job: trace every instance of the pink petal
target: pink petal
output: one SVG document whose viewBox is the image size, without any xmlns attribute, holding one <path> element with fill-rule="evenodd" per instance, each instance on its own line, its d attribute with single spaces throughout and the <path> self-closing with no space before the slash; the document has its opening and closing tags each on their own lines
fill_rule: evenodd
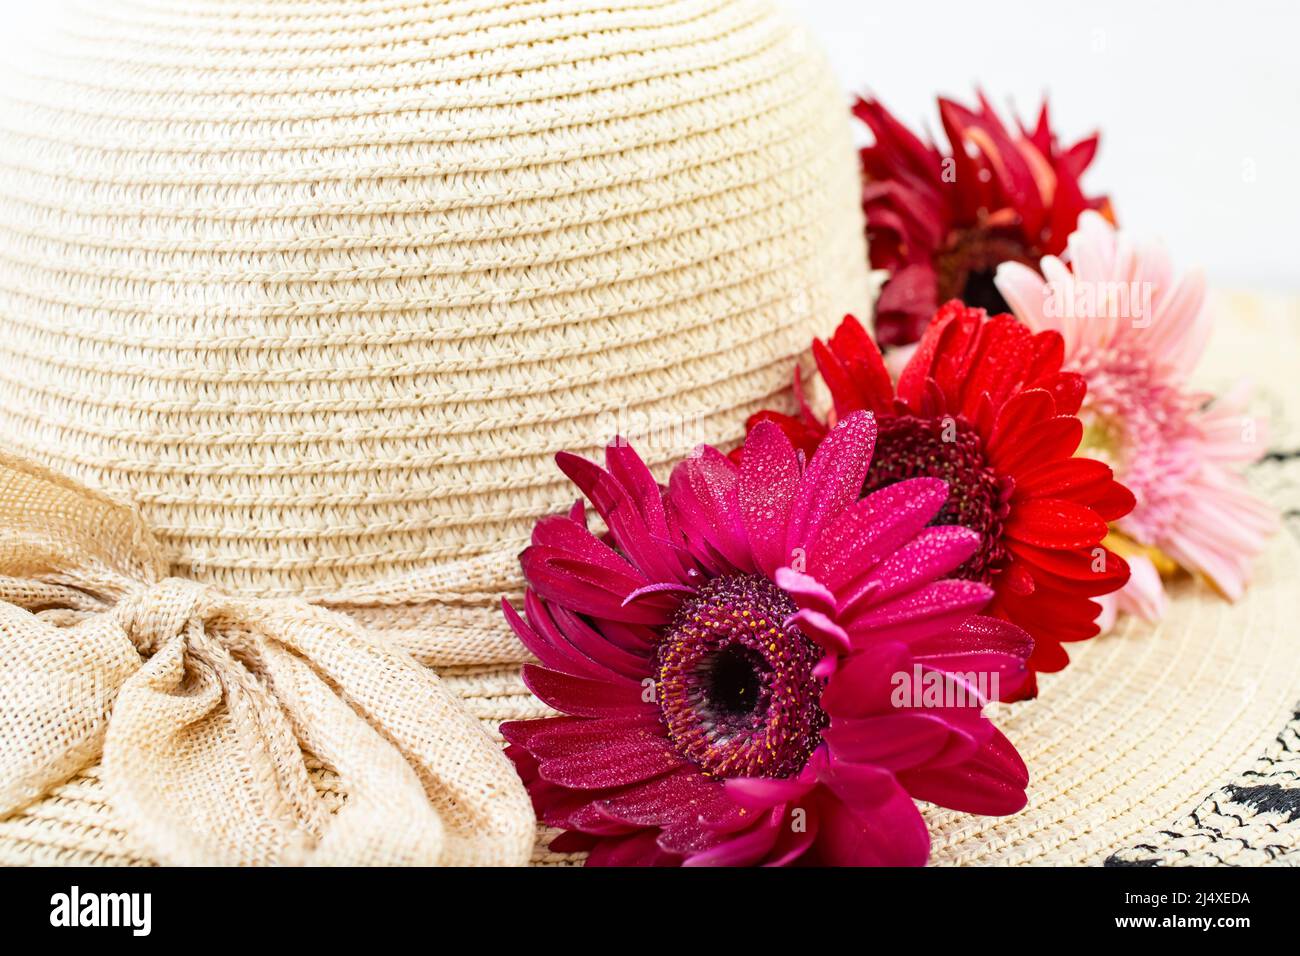
<svg viewBox="0 0 1300 956">
<path fill-rule="evenodd" d="M 1010 306 L 1014 314 L 1035 332 L 1051 329 L 1060 329 L 1057 320 L 1047 317 L 1045 311 L 1048 289 L 1042 277 L 1034 270 L 1019 262 L 1004 262 L 997 267 L 994 281 L 998 290 Z"/>
<path fill-rule="evenodd" d="M 1163 616 L 1166 605 L 1166 595 L 1160 575 L 1149 558 L 1142 555 L 1134 555 L 1127 560 L 1130 571 L 1129 581 L 1118 593 L 1118 607 L 1127 613 L 1133 614 L 1147 621 L 1155 622 Z"/>
</svg>

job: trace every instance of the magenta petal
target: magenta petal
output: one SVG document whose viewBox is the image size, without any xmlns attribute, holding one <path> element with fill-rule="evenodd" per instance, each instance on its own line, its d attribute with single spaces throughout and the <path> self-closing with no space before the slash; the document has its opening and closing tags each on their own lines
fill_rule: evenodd
<svg viewBox="0 0 1300 956">
<path fill-rule="evenodd" d="M 808 853 L 815 841 L 819 831 L 819 819 L 817 814 L 808 814 L 804 827 L 782 826 L 777 841 L 761 864 L 765 867 L 784 867 L 795 863 Z"/>
<path fill-rule="evenodd" d="M 928 765 L 942 756 L 951 761 L 971 758 L 983 741 L 972 738 L 963 728 L 951 725 L 941 714 L 922 711 L 907 711 L 856 719 L 836 720 L 822 733 L 833 757 L 853 763 L 867 764 L 888 770 L 900 770 Z"/>
<path fill-rule="evenodd" d="M 680 864 L 680 857 L 662 850 L 656 842 L 657 832 L 652 829 L 646 829 L 621 837 L 613 837 L 600 840 L 593 845 L 583 865 L 594 867 L 654 866 L 674 866 Z M 555 841 L 550 848 L 555 850 Z"/>
<path fill-rule="evenodd" d="M 680 834 L 684 840 L 698 840 L 709 831 L 734 829 L 746 823 L 743 809 L 732 801 L 718 781 L 705 777 L 694 768 L 685 766 L 677 772 L 625 789 L 596 802 L 597 810 L 610 819 L 640 826 L 654 826 Z M 671 838 L 660 843 L 673 850 Z"/>
<path fill-rule="evenodd" d="M 684 597 L 696 594 L 696 589 L 688 585 L 670 582 L 660 582 L 646 585 L 631 592 L 623 600 L 623 604 L 626 605 L 651 596 L 659 595 L 669 592 L 675 593 Z"/>
<path fill-rule="evenodd" d="M 848 507 L 835 522 L 827 525 L 810 548 L 807 571 L 839 595 L 850 589 L 878 563 L 914 537 L 939 512 L 947 498 L 947 482 L 933 478 L 916 478 L 898 482 L 874 492 Z"/>
<path fill-rule="evenodd" d="M 830 866 L 922 866 L 928 858 L 930 846 L 929 834 L 921 814 L 907 793 L 896 782 L 881 801 L 868 806 L 850 806 L 832 797 L 823 798 L 819 806 L 819 830 L 816 847 L 820 860 Z"/>
<path fill-rule="evenodd" d="M 789 527 L 786 540 L 786 551 L 791 554 L 797 547 L 806 551 L 819 537 L 823 528 L 835 519 L 859 497 L 868 471 L 876 440 L 877 428 L 873 412 L 857 411 L 848 415 L 833 428 L 821 442 L 800 481 L 789 512 Z"/>
<path fill-rule="evenodd" d="M 548 668 L 566 673 L 577 673 L 593 677 L 602 676 L 601 669 L 584 661 L 567 648 L 558 648 L 529 625 L 516 611 L 506 598 L 502 598 L 501 603 L 503 614 L 507 622 L 526 649 L 539 659 L 542 664 Z"/>
<path fill-rule="evenodd" d="M 789 564 L 792 559 L 785 546 L 792 499 L 799 484 L 800 466 L 795 450 L 780 428 L 770 421 L 762 421 L 753 428 L 745 441 L 738 491 L 738 503 L 757 569 L 771 578 L 777 568 Z"/>
<path fill-rule="evenodd" d="M 619 837 L 636 832 L 638 828 L 632 827 L 606 818 L 599 814 L 593 805 L 591 798 L 593 791 L 559 789 L 569 796 L 555 801 L 547 807 L 547 812 L 540 818 L 546 825 L 578 830 L 589 834 L 608 837 Z M 575 801 L 581 801 L 581 805 L 575 805 Z"/>
<path fill-rule="evenodd" d="M 809 608 L 830 615 L 836 611 L 836 599 L 834 594 L 814 578 L 786 567 L 776 569 L 774 580 L 776 584 L 788 593 L 801 608 Z"/>
<path fill-rule="evenodd" d="M 582 613 L 635 623 L 663 624 L 669 618 L 677 603 L 669 595 L 652 602 L 638 602 L 635 606 L 624 607 L 622 601 L 629 593 L 652 582 L 615 551 L 585 528 L 565 517 L 551 516 L 538 522 L 533 531 L 533 544 L 521 554 L 520 561 L 525 580 L 543 598 Z"/>
<path fill-rule="evenodd" d="M 607 620 L 583 619 L 591 627 L 595 628 L 608 643 L 640 657 L 652 657 L 660 638 L 659 628 L 647 625 Z M 574 612 L 551 605 L 551 610 L 557 620 L 570 616 L 579 617 Z"/>
<path fill-rule="evenodd" d="M 608 679 L 630 679 L 641 683 L 653 672 L 650 645 L 639 643 L 624 646 L 625 642 L 612 640 L 608 633 L 617 630 L 618 625 L 602 621 L 600 630 L 579 615 L 562 607 L 552 606 L 548 609 L 553 620 L 555 631 L 574 653 L 602 670 L 592 676 Z M 530 612 L 529 617 L 533 621 L 534 615 Z"/>
<path fill-rule="evenodd" d="M 724 784 L 727 793 L 738 805 L 751 810 L 766 810 L 778 804 L 797 800 L 815 786 L 815 781 L 810 779 L 804 780 L 800 777 L 780 779 L 776 778 L 746 777 L 727 779 Z"/>
<path fill-rule="evenodd" d="M 508 747 L 507 751 L 518 764 L 525 764 L 535 770 L 535 761 L 529 751 L 529 742 L 533 735 L 556 725 L 576 726 L 586 722 L 581 719 L 570 717 L 545 717 L 526 720 L 508 721 L 499 726 L 505 740 L 510 744 L 516 745 L 514 749 Z M 521 775 L 524 767 L 520 767 Z"/>
<path fill-rule="evenodd" d="M 606 464 L 611 475 L 629 494 L 632 500 L 637 506 L 645 527 L 655 537 L 662 540 L 669 540 L 669 529 L 663 499 L 663 491 L 648 467 L 632 447 L 621 439 L 616 439 L 606 447 Z"/>
<path fill-rule="evenodd" d="M 944 629 L 913 643 L 911 647 L 915 660 L 930 667 L 983 679 L 990 698 L 1005 700 L 1015 695 L 1029 675 L 1026 662 L 1033 648 L 1033 640 L 1025 631 L 1010 622 L 973 614 L 955 627 Z"/>
<path fill-rule="evenodd" d="M 578 751 L 601 748 L 608 742 L 636 742 L 652 737 L 663 738 L 663 729 L 652 712 L 641 715 L 599 718 L 552 717 L 513 722 L 503 726 L 503 734 L 510 742 L 526 747 L 535 760 L 542 761 L 565 756 Z M 510 727 L 508 736 L 505 727 Z"/>
<path fill-rule="evenodd" d="M 820 781 L 839 800 L 849 806 L 861 810 L 888 802 L 897 792 L 896 776 L 890 771 L 880 767 L 847 759 L 836 753 L 833 748 L 827 747 L 827 755 L 819 774 Z"/>
<path fill-rule="evenodd" d="M 526 582 L 545 600 L 590 616 L 631 623 L 659 625 L 667 622 L 679 602 L 670 595 L 662 595 L 632 604 L 625 604 L 624 600 L 628 594 L 645 585 L 645 580 L 622 575 L 591 563 L 560 550 L 533 546 L 523 552 L 520 559 Z"/>
<path fill-rule="evenodd" d="M 776 843 L 783 821 L 784 808 L 776 808 L 767 817 L 754 826 L 709 849 L 688 856 L 683 862 L 683 866 L 692 867 L 715 866 L 749 866 L 760 862 Z"/>
<path fill-rule="evenodd" d="M 911 672 L 911 658 L 905 645 L 897 642 L 884 642 L 865 647 L 849 655 L 842 663 L 822 693 L 821 707 L 833 717 L 859 717 L 877 713 L 889 713 L 892 707 L 891 699 L 895 685 L 895 674 Z"/>
<path fill-rule="evenodd" d="M 632 716 L 648 711 L 654 708 L 642 700 L 642 686 L 635 684 L 619 684 L 564 674 L 531 664 L 525 664 L 522 672 L 525 685 L 540 699 L 562 713 L 583 717 Z"/>
<path fill-rule="evenodd" d="M 970 760 L 943 768 L 920 768 L 900 773 L 900 781 L 914 797 L 962 812 L 990 815 L 1004 815 L 1018 812 L 1028 802 L 1025 790 L 1028 779 L 1026 768 L 1014 747 L 999 731 L 994 730 L 990 742 Z"/>
<path fill-rule="evenodd" d="M 993 595 L 992 588 L 977 582 L 945 578 L 883 604 L 858 608 L 841 618 L 840 622 L 856 645 L 884 640 L 899 640 L 910 642 L 928 637 L 941 630 L 955 626 L 985 606 Z"/>
<path fill-rule="evenodd" d="M 675 467 L 670 478 L 670 499 L 672 515 L 693 556 L 718 574 L 736 571 L 751 573 L 755 568 L 741 514 L 738 494 L 739 468 L 724 455 L 711 447 L 702 445 L 690 456 Z"/>
<path fill-rule="evenodd" d="M 505 618 L 523 644 L 549 669 L 575 675 L 618 682 L 643 679 L 650 671 L 648 656 L 639 656 L 611 644 L 578 617 L 558 608 L 547 608 L 531 589 L 525 593 L 525 608 L 528 618 L 526 623 L 503 598 L 502 604 Z"/>
<path fill-rule="evenodd" d="M 910 541 L 890 556 L 878 563 L 870 573 L 870 578 L 878 583 L 878 587 L 868 595 L 872 604 L 879 604 L 890 598 L 905 594 L 949 574 L 974 554 L 979 549 L 980 537 L 978 533 L 961 526 L 949 525 L 923 529 Z M 845 611 L 849 610 L 846 602 Z"/>
<path fill-rule="evenodd" d="M 829 654 L 837 656 L 847 654 L 850 649 L 849 635 L 837 624 L 825 614 L 805 607 L 792 615 L 783 624 L 786 628 L 792 624 L 798 626 L 803 633 Z"/>
<path fill-rule="evenodd" d="M 604 520 L 615 543 L 643 573 L 655 580 L 686 580 L 686 567 L 670 544 L 667 525 L 664 519 L 660 491 L 645 465 L 631 448 L 615 444 L 606 452 L 621 464 L 620 470 L 636 486 L 629 490 L 613 475 L 586 459 L 564 452 L 557 454 L 556 461 L 560 468 L 581 490 Z"/>
<path fill-rule="evenodd" d="M 659 777 L 680 767 L 683 761 L 669 742 L 656 732 L 645 731 L 603 740 L 592 740 L 589 746 L 569 751 L 560 756 L 539 759 L 539 777 L 553 784 L 576 789 L 609 789 Z"/>
</svg>

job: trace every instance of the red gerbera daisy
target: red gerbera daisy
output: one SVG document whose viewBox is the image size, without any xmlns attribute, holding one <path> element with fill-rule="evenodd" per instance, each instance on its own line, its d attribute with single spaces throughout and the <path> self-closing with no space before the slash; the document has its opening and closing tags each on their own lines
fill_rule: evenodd
<svg viewBox="0 0 1300 956">
<path fill-rule="evenodd" d="M 1086 390 L 1082 377 L 1062 370 L 1063 340 L 1054 330 L 1035 334 L 1010 315 L 992 316 L 953 300 L 938 311 L 895 388 L 876 345 L 853 316 L 847 316 L 828 344 L 814 341 L 814 357 L 833 398 L 833 420 L 864 409 L 874 411 L 880 424 L 876 453 L 862 490 L 866 493 L 915 476 L 939 477 L 949 482 L 949 498 L 935 523 L 962 525 L 981 534 L 981 547 L 957 570 L 957 576 L 990 584 L 996 594 L 987 611 L 1022 626 L 1034 638 L 1031 672 L 1055 672 L 1069 663 L 1062 643 L 1095 636 L 1100 605 L 1091 598 L 1117 590 L 1129 579 L 1127 563 L 1102 545 L 1109 524 L 1134 508 L 1134 497 L 1101 461 L 1074 457 L 1084 433 L 1077 414 Z M 809 455 L 816 449 L 828 427 L 807 408 L 796 372 L 796 387 L 802 410 L 798 418 L 763 411 L 749 419 L 750 429 L 770 419 Z M 1037 685 L 1031 674 L 1022 696 L 1034 696 Z"/>
<path fill-rule="evenodd" d="M 857 100 L 852 111 L 874 133 L 874 142 L 860 151 L 871 266 L 891 272 L 876 308 L 875 332 L 882 347 L 916 342 L 939 303 L 955 297 L 993 313 L 1009 311 L 992 281 L 997 265 L 1012 260 L 1036 269 L 1041 256 L 1060 254 L 1082 211 L 1092 208 L 1113 219 L 1106 197 L 1084 197 L 1079 180 L 1097 152 L 1098 135 L 1091 136 L 1066 149 L 1060 148 L 1050 126 L 1045 102 L 1032 133 L 1017 122 L 1018 134 L 1009 132 L 981 94 L 977 112 L 941 97 L 938 108 L 951 151 L 947 155 L 913 135 L 875 99 Z"/>
<path fill-rule="evenodd" d="M 808 461 L 773 424 L 758 424 L 747 439 L 742 467 L 708 446 L 677 466 L 663 490 L 634 451 L 616 441 L 606 451 L 606 468 L 570 455 L 558 456 L 559 465 L 584 493 L 610 530 L 600 537 L 588 529 L 583 507 L 539 522 L 521 562 L 528 585 L 522 617 L 506 604 L 507 619 L 540 663 L 523 670 L 529 689 L 564 715 L 502 725 L 508 748 L 544 822 L 566 831 L 551 848 L 590 851 L 587 864 L 922 864 L 930 841 L 914 798 L 977 814 L 1005 814 L 1024 806 L 1027 773 L 1014 748 L 981 712 L 988 700 L 1008 698 L 1024 681 L 1031 641 L 1021 628 L 974 614 L 992 595 L 983 583 L 944 578 L 979 548 L 979 537 L 964 527 L 926 527 L 947 499 L 943 481 L 918 477 L 859 499 L 877 433 L 870 413 L 845 415 Z"/>
</svg>

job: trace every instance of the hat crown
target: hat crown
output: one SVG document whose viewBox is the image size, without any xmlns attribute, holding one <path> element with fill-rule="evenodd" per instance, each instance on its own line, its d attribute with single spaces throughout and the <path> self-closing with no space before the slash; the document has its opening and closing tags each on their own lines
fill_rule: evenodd
<svg viewBox="0 0 1300 956">
<path fill-rule="evenodd" d="M 91 485 L 133 497 L 183 573 L 240 592 L 325 596 L 350 586 L 524 544 L 534 519 L 568 504 L 571 493 L 550 460 L 557 449 L 591 453 L 617 431 L 631 436 L 648 460 L 662 467 L 701 441 L 724 445 L 739 439 L 745 418 L 788 384 L 792 358 L 824 324 L 869 305 L 855 165 L 841 93 L 803 34 L 758 0 L 470 2 L 84 3 L 59 24 L 62 34 L 0 91 L 0 442 Z"/>
</svg>

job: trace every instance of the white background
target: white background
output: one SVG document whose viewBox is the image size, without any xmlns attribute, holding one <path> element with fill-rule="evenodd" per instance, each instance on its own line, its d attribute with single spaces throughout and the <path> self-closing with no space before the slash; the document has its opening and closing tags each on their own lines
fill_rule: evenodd
<svg viewBox="0 0 1300 956">
<path fill-rule="evenodd" d="M 1110 194 L 1122 225 L 1144 235 L 1164 238 L 1179 266 L 1202 264 L 1217 285 L 1300 291 L 1300 4 L 1293 0 L 1097 0 L 1079 3 L 1056 0 L 779 0 L 807 22 L 827 50 L 847 90 L 871 91 L 910 126 L 938 129 L 934 95 L 941 92 L 969 103 L 977 83 L 1000 110 L 1012 101 L 1030 119 L 1044 90 L 1050 93 L 1057 129 L 1069 142 L 1097 127 L 1103 132 L 1101 152 L 1084 185 Z M 35 20 L 57 15 L 58 5 L 40 0 L 0 0 L 0 56 L 6 43 L 19 42 Z"/>
<path fill-rule="evenodd" d="M 1122 228 L 1165 240 L 1177 267 L 1202 264 L 1215 284 L 1242 288 L 1300 290 L 1300 6 L 1293 0 L 1096 0 L 1076 3 L 1053 0 L 783 0 L 819 37 L 847 90 L 871 92 L 911 128 L 941 131 L 933 98 L 940 93 L 972 104 L 977 83 L 1003 115 L 1010 101 L 1031 121 L 1044 91 L 1048 92 L 1056 130 L 1069 143 L 1097 128 L 1102 131 L 1101 152 L 1084 181 L 1087 192 L 1109 193 Z"/>
</svg>

